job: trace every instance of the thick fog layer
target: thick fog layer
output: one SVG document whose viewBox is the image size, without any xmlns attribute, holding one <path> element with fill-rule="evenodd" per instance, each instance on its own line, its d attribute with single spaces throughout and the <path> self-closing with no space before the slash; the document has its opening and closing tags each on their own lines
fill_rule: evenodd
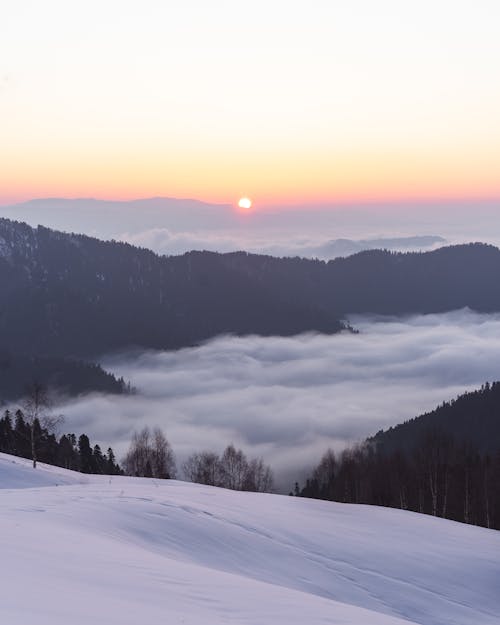
<svg viewBox="0 0 500 625">
<path fill-rule="evenodd" d="M 127 447 L 134 429 L 147 425 L 160 425 L 165 431 L 180 461 L 194 450 L 209 449 L 220 451 L 231 441 L 251 455 L 261 456 L 274 467 L 279 488 L 286 490 L 312 466 L 329 446 L 338 450 L 379 430 L 413 417 L 466 390 L 500 378 L 500 315 L 487 316 L 464 310 L 447 314 L 410 317 L 404 320 L 356 318 L 350 319 L 360 333 L 329 336 L 309 334 L 291 338 L 221 337 L 199 347 L 170 352 L 151 352 L 117 356 L 104 360 L 108 369 L 130 381 L 137 389 L 137 395 L 124 397 L 94 395 L 66 403 L 59 410 L 66 415 L 65 430 L 89 433 L 92 439 L 114 447 L 120 456 Z"/>
</svg>

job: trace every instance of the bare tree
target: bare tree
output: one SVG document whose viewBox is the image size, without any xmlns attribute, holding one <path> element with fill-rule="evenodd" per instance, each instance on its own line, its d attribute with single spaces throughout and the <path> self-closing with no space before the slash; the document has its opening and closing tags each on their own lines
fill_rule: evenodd
<svg viewBox="0 0 500 625">
<path fill-rule="evenodd" d="M 124 470 L 129 475 L 144 477 L 153 477 L 163 479 L 174 478 L 176 474 L 175 457 L 169 442 L 160 428 L 154 428 L 152 435 L 149 427 L 145 427 L 139 432 L 134 432 L 130 447 L 123 461 Z"/>
<path fill-rule="evenodd" d="M 248 464 L 243 486 L 243 490 L 258 492 L 272 492 L 274 483 L 274 479 L 272 471 L 269 466 L 264 464 L 263 460 L 261 459 L 252 459 Z"/>
<path fill-rule="evenodd" d="M 324 454 L 319 464 L 315 469 L 313 475 L 313 479 L 316 481 L 320 496 L 327 498 L 333 493 L 338 466 L 337 465 L 337 460 L 332 449 L 328 449 Z"/>
<path fill-rule="evenodd" d="M 44 431 L 51 433 L 55 432 L 64 419 L 61 415 L 56 416 L 50 413 L 51 403 L 46 388 L 38 382 L 34 382 L 29 388 L 26 396 L 23 402 L 23 409 L 24 419 L 29 428 L 31 451 L 33 466 L 36 469 L 38 457 L 38 442 Z"/>
<path fill-rule="evenodd" d="M 171 446 L 163 432 L 158 426 L 153 430 L 152 453 L 152 463 L 153 475 L 159 478 L 166 479 L 170 478 L 172 479 L 176 477 L 176 467 L 174 454 Z"/>
<path fill-rule="evenodd" d="M 219 456 L 213 452 L 207 451 L 192 454 L 183 465 L 183 472 L 185 477 L 192 482 L 214 486 L 222 486 L 222 470 Z"/>
<path fill-rule="evenodd" d="M 231 444 L 224 451 L 221 458 L 214 452 L 206 451 L 192 454 L 183 465 L 183 472 L 185 477 L 192 482 L 238 490 L 262 492 L 271 492 L 273 487 L 273 475 L 270 467 L 264 464 L 263 459 L 254 459 L 249 462 L 242 450 L 238 450 Z"/>
<path fill-rule="evenodd" d="M 224 487 L 235 490 L 242 490 L 245 479 L 248 469 L 248 463 L 246 458 L 241 449 L 237 451 L 233 444 L 229 444 L 225 449 L 221 458 L 221 467 Z"/>
<path fill-rule="evenodd" d="M 133 435 L 131 443 L 128 452 L 123 460 L 123 464 L 126 474 L 134 476 L 144 476 L 146 472 L 147 457 L 150 435 L 149 428 L 145 427 L 139 432 L 135 431 Z"/>
<path fill-rule="evenodd" d="M 448 495 L 449 477 L 453 451 L 453 440 L 450 435 L 438 429 L 429 429 L 421 440 L 420 445 L 416 452 L 421 471 L 427 481 L 431 504 L 431 511 L 432 515 L 437 516 L 441 513 L 443 517 L 447 515 Z"/>
</svg>

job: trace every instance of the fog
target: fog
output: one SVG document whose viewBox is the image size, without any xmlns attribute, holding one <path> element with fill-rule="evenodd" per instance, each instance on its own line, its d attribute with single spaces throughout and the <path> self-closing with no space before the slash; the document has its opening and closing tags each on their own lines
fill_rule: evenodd
<svg viewBox="0 0 500 625">
<path fill-rule="evenodd" d="M 240 232 L 176 232 L 163 228 L 155 228 L 135 233 L 122 233 L 118 238 L 133 245 L 150 249 L 160 254 L 177 255 L 193 250 L 202 250 L 225 253 L 244 250 L 248 252 L 283 257 L 317 258 L 321 260 L 328 260 L 343 256 L 348 256 L 364 250 L 373 249 L 389 249 L 395 251 L 428 251 L 445 245 L 449 242 L 442 237 L 430 235 L 425 236 L 376 237 L 365 239 L 333 238 L 325 237 L 324 233 L 311 231 L 308 235 L 283 234 L 283 232 L 269 232 L 265 235 L 258 232 L 249 232 L 244 235 Z"/>
<path fill-rule="evenodd" d="M 296 479 L 301 480 L 329 446 L 338 450 L 379 430 L 413 417 L 464 391 L 500 377 L 500 315 L 483 315 L 464 310 L 446 314 L 410 317 L 406 319 L 353 317 L 349 320 L 361 332 L 330 336 L 310 334 L 289 338 L 237 337 L 220 337 L 201 346 L 172 352 L 150 352 L 109 356 L 102 361 L 106 368 L 130 381 L 137 389 L 137 395 L 123 397 L 94 395 L 65 402 L 59 409 L 66 417 L 64 430 L 90 434 L 91 439 L 105 446 L 112 445 L 119 456 L 127 449 L 133 431 L 145 425 L 159 425 L 165 430 L 180 463 L 194 450 L 209 449 L 220 452 L 231 441 L 250 455 L 261 456 L 274 468 L 278 489 L 287 492 Z"/>
<path fill-rule="evenodd" d="M 358 243 L 366 240 L 423 236 L 440 236 L 448 243 L 479 241 L 500 245 L 500 231 L 499 202 L 489 201 L 465 202 L 368 204 L 259 207 L 252 213 L 242 214 L 229 204 L 209 204 L 197 201 L 168 198 L 154 198 L 121 202 L 87 199 L 47 199 L 0 207 L 0 216 L 24 221 L 34 226 L 39 224 L 64 231 L 82 233 L 104 239 L 116 239 L 151 249 L 160 254 L 179 254 L 193 249 L 225 252 L 239 250 L 278 255 L 329 258 L 359 251 Z M 409 245 L 407 240 L 399 245 L 383 245 L 395 249 L 426 249 L 436 246 L 432 243 Z M 356 244 L 346 247 L 332 246 L 328 243 L 340 239 L 350 239 Z"/>
</svg>

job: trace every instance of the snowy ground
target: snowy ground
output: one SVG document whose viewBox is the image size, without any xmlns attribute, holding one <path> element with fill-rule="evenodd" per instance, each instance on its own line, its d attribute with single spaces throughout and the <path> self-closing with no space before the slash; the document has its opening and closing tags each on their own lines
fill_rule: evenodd
<svg viewBox="0 0 500 625">
<path fill-rule="evenodd" d="M 500 613 L 500 533 L 397 510 L 321 502 L 284 496 L 240 493 L 179 482 L 103 476 L 87 476 L 42 465 L 34 471 L 27 461 L 0 453 L 0 623 L 11 625 L 89 625 L 134 625 L 155 623 L 197 625 L 239 624 L 254 625 L 396 625 L 410 622 L 428 625 L 497 625 Z"/>
</svg>

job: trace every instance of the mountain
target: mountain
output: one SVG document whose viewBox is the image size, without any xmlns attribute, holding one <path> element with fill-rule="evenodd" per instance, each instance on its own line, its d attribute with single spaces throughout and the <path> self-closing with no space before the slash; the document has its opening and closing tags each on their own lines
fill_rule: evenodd
<svg viewBox="0 0 500 625">
<path fill-rule="evenodd" d="M 398 451 L 412 453 L 428 432 L 436 431 L 453 437 L 457 444 L 467 444 L 482 454 L 494 454 L 500 452 L 500 382 L 487 383 L 480 389 L 463 394 L 453 400 L 445 402 L 432 411 L 419 416 L 384 431 L 380 431 L 368 441 L 375 444 L 380 451 L 387 453 Z"/>
<path fill-rule="evenodd" d="M 17 399 L 23 396 L 29 388 L 35 381 L 47 388 L 56 389 L 60 394 L 72 396 L 92 392 L 99 392 L 111 394 L 120 394 L 128 392 L 129 388 L 123 379 L 117 379 L 113 374 L 106 371 L 98 364 L 79 360 L 57 357 L 30 356 L 13 354 L 5 350 L 0 352 L 0 403 Z"/>
<path fill-rule="evenodd" d="M 21 354 L 83 358 L 129 347 L 172 349 L 191 345 L 223 333 L 273 335 L 291 335 L 305 331 L 338 332 L 346 326 L 340 320 L 350 313 L 375 313 L 393 315 L 440 312 L 465 307 L 487 312 L 500 310 L 500 290 L 496 289 L 492 277 L 500 274 L 500 250 L 489 245 L 473 244 L 443 248 L 427 253 L 393 253 L 386 251 L 369 251 L 327 262 L 294 258 L 283 259 L 240 252 L 232 253 L 194 252 L 175 257 L 167 257 L 122 243 L 101 241 L 82 235 L 60 233 L 40 226 L 34 229 L 24 224 L 0 219 L 0 347 Z"/>
<path fill-rule="evenodd" d="M 144 348 L 170 349 L 186 346 L 223 333 L 274 335 L 290 335 L 309 330 L 336 332 L 345 327 L 336 316 L 295 288 L 300 285 L 288 271 L 275 272 L 273 258 L 236 254 L 194 253 L 168 258 L 122 243 L 104 242 L 84 236 L 64 234 L 41 227 L 33 229 L 27 225 L 0 219 L 0 326 L 1 346 L 13 352 L 64 357 L 88 357 L 133 346 Z M 279 288 L 277 281 L 285 274 L 292 287 Z M 307 279 L 308 266 L 299 265 L 303 279 Z"/>
<path fill-rule="evenodd" d="M 395 253 L 377 250 L 362 252 L 344 259 L 337 259 L 328 263 L 328 277 L 331 287 L 332 303 L 337 313 L 372 313 L 395 315 L 438 313 L 466 307 L 483 312 L 500 311 L 500 290 L 495 287 L 494 276 L 500 275 L 500 249 L 490 245 L 476 243 L 472 244 L 445 247 L 425 253 Z"/>
<path fill-rule="evenodd" d="M 343 238 L 333 239 L 318 245 L 303 244 L 297 247 L 294 255 L 307 258 L 317 258 L 323 260 L 327 260 L 354 255 L 362 251 L 380 249 L 394 251 L 420 251 L 442 246 L 446 243 L 445 239 L 439 236 L 423 235 L 422 236 L 364 239 L 356 240 Z M 290 247 L 274 245 L 267 248 L 264 252 L 276 256 L 290 256 Z"/>
<path fill-rule="evenodd" d="M 31 200 L 9 206 L 0 206 L 0 217 L 26 222 L 33 226 L 45 224 L 52 228 L 68 232 L 80 232 L 103 238 L 116 237 L 124 232 L 135 233 L 156 228 L 167 228 L 173 231 L 190 231 L 194 228 L 209 229 L 224 228 L 238 223 L 238 216 L 231 206 L 222 204 L 211 204 L 192 199 L 162 198 L 149 198 L 126 201 L 110 201 L 87 198 L 66 199 L 62 198 L 44 198 Z"/>
<path fill-rule="evenodd" d="M 307 500 L 302 498 L 237 492 L 169 480 L 84 475 L 40 464 L 34 471 L 27 461 L 0 453 L 0 483 L 2 578 L 0 586 L 0 621 L 11 625 L 62 624 L 83 625 L 91 621 L 113 625 L 162 622 L 198 625 L 233 623 L 291 625 L 328 623 L 332 625 L 492 625 L 498 622 L 500 599 L 498 592 L 500 533 L 399 510 Z"/>
<path fill-rule="evenodd" d="M 330 450 L 325 453 L 301 491 L 296 489 L 301 496 L 353 503 L 372 504 L 404 509 L 500 530 L 500 382 L 486 384 L 479 390 L 463 394 L 453 401 L 445 402 L 433 411 L 378 433 L 361 445 L 357 445 L 337 455 Z"/>
</svg>

